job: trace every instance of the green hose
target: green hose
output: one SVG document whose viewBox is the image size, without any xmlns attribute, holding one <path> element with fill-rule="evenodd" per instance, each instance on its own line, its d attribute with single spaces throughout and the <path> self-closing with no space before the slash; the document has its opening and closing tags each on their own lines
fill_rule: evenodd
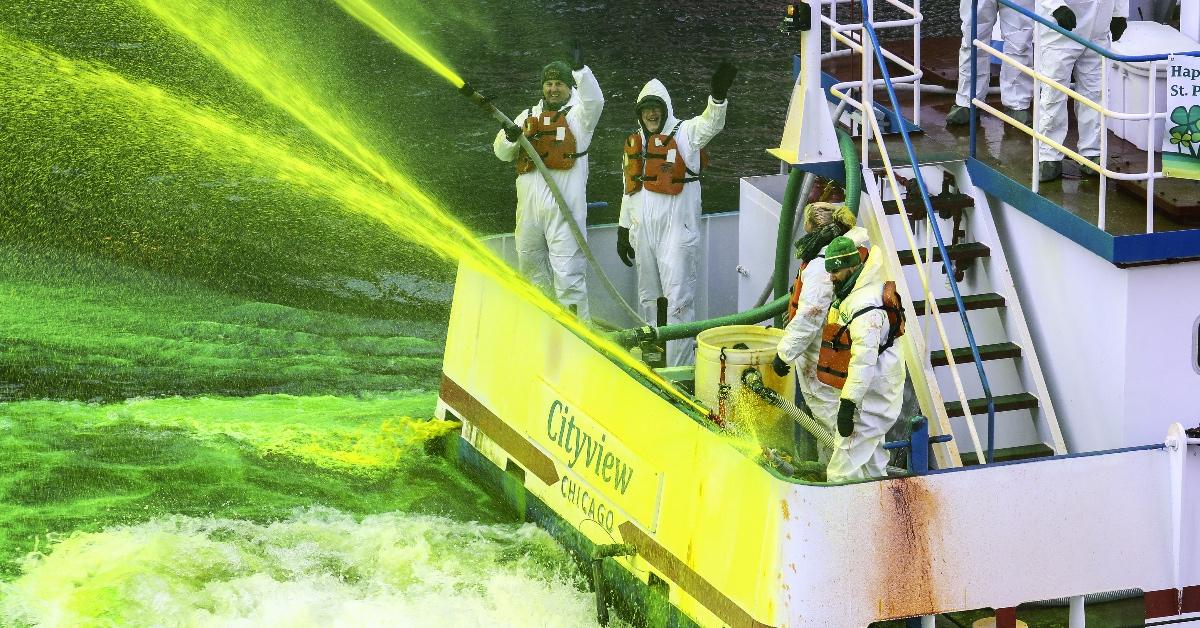
<svg viewBox="0 0 1200 628">
<path fill-rule="evenodd" d="M 610 336 L 616 343 L 626 347 L 631 347 L 643 341 L 665 341 L 693 337 L 710 328 L 732 325 L 753 325 L 769 319 L 786 310 L 791 295 L 786 295 L 757 308 L 721 317 L 686 323 L 681 323 L 659 327 L 644 327 L 622 330 L 614 333 Z"/>
<path fill-rule="evenodd" d="M 788 186 L 781 212 L 780 228 L 777 236 L 776 285 L 782 276 L 786 291 L 769 303 L 749 310 L 721 317 L 658 327 L 645 326 L 613 332 L 610 337 L 621 346 L 630 347 L 645 341 L 665 341 L 693 337 L 708 329 L 727 325 L 756 324 L 780 315 L 786 311 L 790 297 L 786 292 L 787 270 L 790 264 L 792 246 L 790 241 L 796 201 L 791 201 L 791 213 L 785 231 L 784 218 L 788 204 L 788 191 L 799 187 L 804 177 L 796 175 L 799 171 L 794 168 L 789 176 Z M 846 176 L 845 195 L 847 206 L 856 216 L 860 205 L 862 185 L 861 164 L 853 137 L 837 128 L 839 146 L 844 163 Z M 779 272 L 781 258 L 783 262 L 783 270 Z M 778 254 L 781 247 L 784 255 Z"/>
<path fill-rule="evenodd" d="M 791 168 L 780 209 L 780 217 L 777 233 L 775 269 L 772 276 L 774 287 L 773 292 L 776 300 L 787 294 L 792 247 L 791 241 L 797 208 L 802 196 L 808 196 L 803 192 L 809 192 L 816 177 L 811 173 L 806 173 L 796 168 Z M 775 326 L 783 327 L 783 311 L 775 315 Z"/>
<path fill-rule="evenodd" d="M 861 200 L 862 180 L 861 166 L 857 147 L 852 137 L 841 129 L 837 127 L 836 131 L 840 150 L 845 166 L 846 183 L 844 188 L 845 192 L 845 202 L 852 213 L 857 217 Z"/>
</svg>

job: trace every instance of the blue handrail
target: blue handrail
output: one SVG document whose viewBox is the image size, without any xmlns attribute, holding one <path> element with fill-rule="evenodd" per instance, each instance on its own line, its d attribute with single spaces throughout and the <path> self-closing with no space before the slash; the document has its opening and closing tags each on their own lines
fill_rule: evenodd
<svg viewBox="0 0 1200 628">
<path fill-rule="evenodd" d="M 938 226 L 916 154 L 907 129 L 901 124 L 900 131 L 929 220 L 941 255 L 944 268 L 951 280 L 949 284 L 952 291 L 978 373 L 987 402 L 988 412 L 988 443 L 986 457 L 988 463 L 993 462 L 994 448 L 995 414 L 994 402 L 976 342 L 966 314 L 966 309 L 953 274 L 954 270 L 951 266 L 951 258 L 946 248 Z M 881 71 L 891 104 L 896 111 L 901 111 L 899 101 L 891 81 L 886 61 L 883 56 L 877 35 L 871 23 L 867 0 L 860 0 L 862 11 L 864 29 L 870 38 L 874 55 Z M 915 259 L 919 259 L 919 255 L 914 255 Z"/>
<path fill-rule="evenodd" d="M 1200 50 L 1153 55 L 1119 55 L 1059 26 L 1056 22 L 1039 15 L 1017 4 L 1012 0 L 999 0 L 1000 3 L 1022 14 L 1043 25 L 1052 29 L 1086 47 L 1111 60 L 1127 63 L 1158 61 L 1166 60 L 1171 54 L 1178 56 L 1200 56 Z M 973 32 L 978 36 L 978 27 L 974 17 L 975 13 L 973 8 Z"/>
</svg>

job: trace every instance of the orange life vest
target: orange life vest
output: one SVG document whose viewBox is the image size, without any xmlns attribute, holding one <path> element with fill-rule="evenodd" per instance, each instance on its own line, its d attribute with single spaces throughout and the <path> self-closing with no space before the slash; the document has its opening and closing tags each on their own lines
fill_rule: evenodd
<svg viewBox="0 0 1200 628">
<path fill-rule="evenodd" d="M 567 122 L 567 114 L 572 107 L 565 107 L 557 111 L 545 111 L 536 116 L 528 112 L 524 122 L 524 133 L 548 168 L 554 170 L 567 170 L 574 166 L 576 159 L 587 154 L 587 151 L 576 152 L 577 147 L 576 140 Z M 523 150 L 518 156 L 516 166 L 518 175 L 536 170 L 533 162 Z"/>
<path fill-rule="evenodd" d="M 802 262 L 801 266 L 794 282 L 789 301 L 788 308 L 785 318 L 785 324 L 791 320 L 795 316 L 798 309 L 800 295 L 803 285 L 803 273 L 810 262 Z M 869 252 L 867 248 L 860 246 L 858 248 L 862 263 L 865 263 Z M 817 257 L 823 257 L 822 254 Z"/>
<path fill-rule="evenodd" d="M 889 332 L 887 338 L 879 348 L 880 355 L 893 345 L 896 339 L 905 333 L 905 319 L 903 309 L 893 281 L 884 282 L 882 293 L 882 305 L 866 307 L 854 313 L 846 324 L 842 325 L 836 322 L 826 323 L 822 330 L 822 341 L 818 358 L 817 380 L 839 389 L 843 388 L 848 376 L 848 367 L 851 355 L 851 340 L 848 328 L 854 319 L 870 311 L 881 309 L 886 312 L 889 324 Z"/>
<path fill-rule="evenodd" d="M 700 152 L 700 166 L 698 171 L 693 171 L 683 162 L 675 136 L 682 122 L 678 122 L 668 135 L 658 134 L 651 135 L 647 142 L 648 146 L 644 147 L 641 134 L 637 131 L 628 137 L 624 146 L 624 162 L 623 167 L 625 186 L 625 194 L 632 194 L 642 189 L 670 195 L 677 195 L 682 193 L 685 184 L 699 180 L 702 172 L 708 166 L 708 154 L 703 148 Z"/>
</svg>

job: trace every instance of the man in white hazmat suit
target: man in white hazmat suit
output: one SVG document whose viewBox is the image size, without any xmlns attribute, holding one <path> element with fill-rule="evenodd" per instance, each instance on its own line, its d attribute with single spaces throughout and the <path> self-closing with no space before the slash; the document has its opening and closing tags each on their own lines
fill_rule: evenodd
<svg viewBox="0 0 1200 628">
<path fill-rule="evenodd" d="M 706 158 L 702 151 L 712 138 L 723 129 L 727 107 L 726 96 L 738 70 L 733 66 L 723 62 L 712 77 L 710 97 L 705 112 L 684 122 L 675 118 L 670 96 L 662 82 L 651 79 L 639 93 L 636 108 L 640 128 L 625 140 L 623 168 L 625 183 L 619 223 L 618 254 L 628 266 L 636 255 L 640 309 L 643 317 L 653 323 L 657 317 L 657 300 L 664 295 L 668 301 L 667 324 L 689 322 L 695 319 L 694 302 L 700 262 L 699 222 L 701 214 L 701 176 Z M 666 362 L 671 367 L 694 362 L 695 346 L 693 339 L 668 341 Z"/>
<path fill-rule="evenodd" d="M 855 226 L 855 217 L 846 206 L 829 203 L 811 203 L 805 209 L 802 223 L 807 234 L 797 243 L 798 255 L 802 261 L 797 292 L 793 297 L 796 307 L 786 326 L 785 333 L 778 346 L 773 368 L 777 375 L 786 376 L 794 364 L 797 371 L 798 389 L 810 415 L 824 426 L 832 434 L 836 434 L 836 419 L 840 390 L 817 379 L 817 369 L 823 329 L 829 312 L 833 294 L 833 285 L 823 259 L 826 246 L 835 238 L 844 234 L 865 251 L 869 246 L 869 236 L 864 228 Z M 818 451 L 820 462 L 828 462 L 831 452 L 821 446 Z"/>
<path fill-rule="evenodd" d="M 574 71 L 563 62 L 552 62 L 541 72 L 542 100 L 516 117 L 513 125 L 502 129 L 494 139 L 493 151 L 501 161 L 517 161 L 517 201 L 515 239 L 520 271 L 536 286 L 549 294 L 554 294 L 564 307 L 574 307 L 581 318 L 589 318 L 586 284 L 586 260 L 546 182 L 517 142 L 523 132 L 543 159 L 581 233 L 586 233 L 586 186 L 589 169 L 587 152 L 604 104 L 602 92 L 590 69 L 582 64 L 580 52 L 576 47 Z"/>
<path fill-rule="evenodd" d="M 839 389 L 835 444 L 827 469 L 827 479 L 832 482 L 885 476 L 889 457 L 883 446 L 885 435 L 897 419 L 901 408 L 906 372 L 895 341 L 903 320 L 893 285 L 885 286 L 881 254 L 874 248 L 863 263 L 855 241 L 843 236 L 834 239 L 825 249 L 825 268 L 829 273 L 833 289 L 818 359 L 817 376 L 820 381 Z M 889 309 L 895 313 L 898 322 L 893 324 Z"/>
<path fill-rule="evenodd" d="M 1101 103 L 1101 55 L 1051 28 L 1039 27 L 1038 43 L 1040 52 L 1037 70 L 1066 87 L 1074 76 L 1074 90 L 1096 103 Z M 1110 39 L 1119 40 L 1127 25 L 1128 0 L 1037 0 L 1038 14 L 1054 20 L 1062 27 L 1103 48 L 1110 48 Z M 1068 121 L 1066 95 L 1044 83 L 1040 92 L 1041 113 L 1037 126 L 1038 132 L 1061 144 L 1065 142 Z M 1098 162 L 1100 151 L 1100 113 L 1077 101 L 1075 107 L 1078 130 L 1078 154 Z M 1048 144 L 1039 142 L 1039 180 L 1044 182 L 1061 178 L 1063 154 Z M 1085 165 L 1081 169 L 1083 176 L 1099 176 Z"/>
<path fill-rule="evenodd" d="M 969 120 L 972 41 L 977 38 L 986 42 L 991 40 L 994 26 L 999 19 L 1004 53 L 1028 67 L 1033 66 L 1033 24 L 1031 19 L 1008 7 L 1000 5 L 997 0 L 979 0 L 977 10 L 978 36 L 971 32 L 971 8 L 975 0 L 960 0 L 960 15 L 963 33 L 959 53 L 959 75 L 955 103 L 946 117 L 947 124 L 967 124 Z M 1033 82 L 1031 77 L 1006 62 L 1000 69 L 1000 88 L 1001 100 L 1009 115 L 1026 125 L 1030 120 Z M 991 77 L 991 56 L 981 51 L 976 51 L 976 75 L 975 95 L 980 98 L 985 98 Z M 1033 0 L 1018 0 L 1023 8 L 1033 10 Z"/>
</svg>

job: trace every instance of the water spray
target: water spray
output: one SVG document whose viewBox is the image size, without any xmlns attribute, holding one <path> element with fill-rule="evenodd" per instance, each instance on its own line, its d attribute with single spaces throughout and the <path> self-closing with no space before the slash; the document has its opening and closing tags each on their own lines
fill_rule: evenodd
<svg viewBox="0 0 1200 628">
<path fill-rule="evenodd" d="M 547 184 L 559 210 L 587 261 L 613 300 L 620 305 L 630 319 L 638 323 L 646 324 L 645 320 L 625 301 L 596 260 L 579 226 L 576 222 L 561 192 L 543 161 L 526 136 L 522 133 L 517 140 Z M 511 126 L 515 123 L 495 106 L 489 98 L 482 95 L 469 82 L 465 82 L 457 90 L 503 126 Z"/>
<path fill-rule="evenodd" d="M 834 449 L 834 440 L 830 431 L 811 416 L 811 411 L 806 412 L 807 408 L 803 409 L 780 397 L 778 393 L 764 385 L 762 374 L 755 367 L 749 367 L 742 372 L 742 382 L 746 387 L 772 405 L 780 409 L 814 437 L 821 445 L 829 449 Z"/>
</svg>

